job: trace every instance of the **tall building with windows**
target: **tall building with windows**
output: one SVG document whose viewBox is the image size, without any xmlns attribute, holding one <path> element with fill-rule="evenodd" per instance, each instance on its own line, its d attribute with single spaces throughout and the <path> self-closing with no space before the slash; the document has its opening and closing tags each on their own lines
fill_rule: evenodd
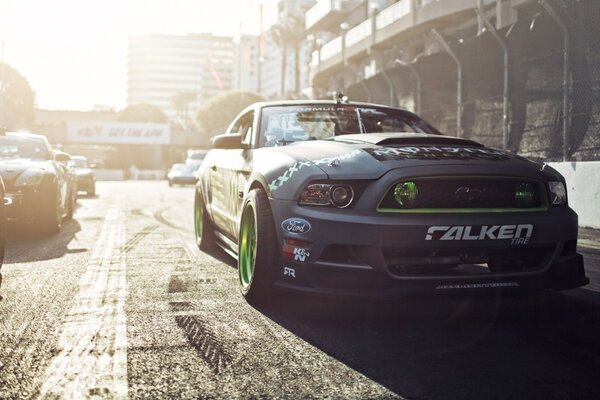
<svg viewBox="0 0 600 400">
<path fill-rule="evenodd" d="M 234 61 L 234 43 L 231 37 L 216 36 L 211 34 L 190 34 L 183 36 L 155 34 L 145 34 L 130 37 L 128 51 L 127 104 L 149 103 L 161 109 L 174 122 L 185 124 L 192 122 L 200 106 L 207 100 L 221 92 L 232 89 Z"/>
</svg>

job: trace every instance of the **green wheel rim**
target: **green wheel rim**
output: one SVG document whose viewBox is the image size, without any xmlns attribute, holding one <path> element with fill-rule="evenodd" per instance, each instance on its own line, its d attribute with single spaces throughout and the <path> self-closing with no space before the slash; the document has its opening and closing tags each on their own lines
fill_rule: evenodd
<svg viewBox="0 0 600 400">
<path fill-rule="evenodd" d="M 255 219 L 253 214 L 249 208 L 248 212 L 244 213 L 242 220 L 239 257 L 239 273 L 241 285 L 245 289 L 251 284 L 254 272 L 254 267 L 256 252 L 256 238 Z"/>
<path fill-rule="evenodd" d="M 196 239 L 200 240 L 202 236 L 202 227 L 203 209 L 202 204 L 198 196 L 197 199 L 194 210 L 194 223 Z"/>
</svg>

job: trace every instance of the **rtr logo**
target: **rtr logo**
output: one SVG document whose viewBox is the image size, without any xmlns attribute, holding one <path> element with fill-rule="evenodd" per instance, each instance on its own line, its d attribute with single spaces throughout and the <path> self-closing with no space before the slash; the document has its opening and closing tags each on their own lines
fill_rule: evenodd
<svg viewBox="0 0 600 400">
<path fill-rule="evenodd" d="M 307 259 L 306 258 L 310 256 L 310 254 L 306 249 L 302 248 L 294 248 L 293 253 L 294 257 L 294 261 L 298 261 L 303 262 Z"/>
<path fill-rule="evenodd" d="M 284 271 L 283 275 L 285 276 L 289 276 L 290 277 L 295 278 L 295 269 L 288 267 L 284 267 Z"/>
</svg>

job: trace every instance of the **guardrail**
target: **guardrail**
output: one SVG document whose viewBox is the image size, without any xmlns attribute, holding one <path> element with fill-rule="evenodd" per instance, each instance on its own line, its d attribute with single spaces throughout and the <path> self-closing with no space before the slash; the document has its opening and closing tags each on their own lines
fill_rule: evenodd
<svg viewBox="0 0 600 400">
<path fill-rule="evenodd" d="M 400 0 L 399 2 L 395 3 L 383 10 L 377 15 L 376 20 L 376 29 L 381 29 L 395 22 L 405 16 L 410 14 L 412 6 L 411 2 L 415 0 Z"/>
<path fill-rule="evenodd" d="M 553 162 L 548 164 L 562 174 L 566 180 L 569 204 L 577 213 L 579 217 L 579 225 L 582 226 L 600 229 L 600 161 L 592 161 L 588 162 Z"/>
</svg>

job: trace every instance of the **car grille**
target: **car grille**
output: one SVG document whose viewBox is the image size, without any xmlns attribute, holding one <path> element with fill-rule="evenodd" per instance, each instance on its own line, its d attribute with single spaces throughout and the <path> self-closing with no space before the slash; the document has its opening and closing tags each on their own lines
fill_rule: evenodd
<svg viewBox="0 0 600 400">
<path fill-rule="evenodd" d="M 378 208 L 379 212 L 409 212 L 414 211 L 447 212 L 465 210 L 481 211 L 485 210 L 494 211 L 521 211 L 542 210 L 547 208 L 546 192 L 542 183 L 528 179 L 489 177 L 441 177 L 439 178 L 417 178 L 397 182 L 390 188 L 380 203 Z"/>
<path fill-rule="evenodd" d="M 538 271 L 542 270 L 553 253 L 553 247 L 540 247 L 521 249 L 508 248 L 492 249 L 446 249 L 438 251 L 396 248 L 384 248 L 383 252 L 387 267 L 391 274 L 399 277 L 416 276 L 456 276 L 490 274 L 499 275 L 510 273 L 518 273 Z"/>
</svg>

